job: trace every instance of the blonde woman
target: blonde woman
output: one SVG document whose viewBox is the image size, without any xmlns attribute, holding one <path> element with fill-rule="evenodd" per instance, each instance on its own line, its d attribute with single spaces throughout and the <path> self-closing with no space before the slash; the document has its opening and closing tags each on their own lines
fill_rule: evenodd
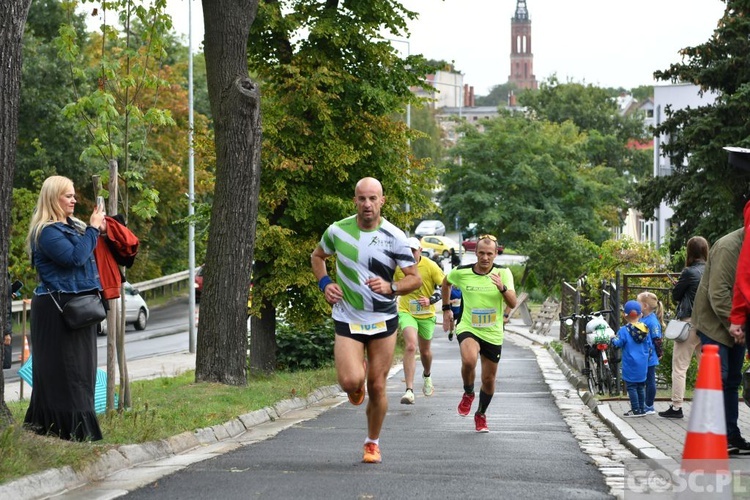
<svg viewBox="0 0 750 500">
<path fill-rule="evenodd" d="M 95 375 L 97 366 L 96 325 L 74 330 L 68 329 L 53 299 L 62 307 L 72 298 L 81 294 L 97 294 L 101 287 L 93 252 L 100 234 L 105 229 L 104 214 L 97 207 L 90 216 L 88 225 L 73 216 L 76 200 L 73 181 L 63 176 L 51 176 L 44 181 L 31 221 L 27 241 L 27 249 L 40 281 L 32 298 L 31 321 L 31 348 L 34 361 L 33 386 L 30 402 L 23 425 L 40 434 L 57 436 L 66 440 L 100 440 L 102 436 L 94 408 Z"/>
<path fill-rule="evenodd" d="M 690 323 L 695 296 L 708 259 L 709 245 L 706 239 L 698 235 L 689 239 L 686 246 L 686 266 L 682 271 L 672 291 L 672 298 L 677 305 L 676 319 Z M 687 339 L 681 342 L 673 342 L 672 369 L 672 402 L 667 410 L 659 412 L 659 416 L 666 418 L 683 418 L 682 407 L 686 384 L 686 376 L 693 354 L 700 363 L 701 347 L 701 342 L 696 329 L 691 325 Z"/>
<path fill-rule="evenodd" d="M 663 313 L 663 305 L 656 295 L 650 292 L 642 292 L 637 295 L 637 300 L 641 306 L 643 316 L 641 320 L 648 328 L 650 337 L 654 347 L 649 357 L 646 384 L 646 401 L 645 414 L 648 415 L 656 414 L 654 404 L 656 393 L 656 382 L 655 371 L 663 354 L 662 343 Z"/>
</svg>

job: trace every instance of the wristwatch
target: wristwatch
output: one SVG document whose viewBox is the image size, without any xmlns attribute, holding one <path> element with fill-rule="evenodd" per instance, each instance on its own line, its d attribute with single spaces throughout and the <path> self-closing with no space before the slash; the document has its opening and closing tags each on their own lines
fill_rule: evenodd
<svg viewBox="0 0 750 500">
<path fill-rule="evenodd" d="M 398 287 L 396 282 L 391 282 L 391 284 L 390 286 L 393 293 L 394 294 L 396 294 L 398 290 Z"/>
<path fill-rule="evenodd" d="M 504 294 L 504 293 L 508 291 L 508 287 L 505 285 L 503 285 L 503 288 L 499 291 Z"/>
</svg>

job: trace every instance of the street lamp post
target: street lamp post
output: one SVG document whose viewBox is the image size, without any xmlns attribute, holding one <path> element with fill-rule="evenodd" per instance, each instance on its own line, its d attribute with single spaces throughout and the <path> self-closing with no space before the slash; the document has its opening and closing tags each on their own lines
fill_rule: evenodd
<svg viewBox="0 0 750 500">
<path fill-rule="evenodd" d="M 407 59 L 410 55 L 410 42 L 407 40 L 388 38 L 384 38 L 384 40 L 406 44 L 407 50 Z M 412 128 L 411 127 L 411 106 L 410 102 L 407 102 L 406 113 L 406 124 L 408 129 Z M 404 209 L 406 213 L 410 213 L 410 205 L 408 201 L 405 201 L 404 205 Z M 409 137 L 407 137 L 407 145 L 411 148 L 411 142 Z M 407 156 L 407 166 L 408 164 L 408 154 Z M 408 177 L 407 180 L 408 183 Z"/>
<path fill-rule="evenodd" d="M 189 353 L 196 353 L 197 337 L 195 315 L 195 229 L 194 222 L 192 218 L 194 214 L 194 155 L 193 134 L 194 122 L 193 109 L 194 105 L 193 98 L 193 71 L 192 18 L 192 0 L 188 0 L 189 12 L 189 87 L 188 91 L 189 97 L 189 124 L 188 135 L 189 151 L 188 155 L 189 163 L 189 178 L 188 182 L 189 186 L 188 201 L 189 229 L 188 243 L 189 249 L 189 282 L 188 286 L 189 294 L 189 315 L 188 319 L 189 333 Z"/>
</svg>

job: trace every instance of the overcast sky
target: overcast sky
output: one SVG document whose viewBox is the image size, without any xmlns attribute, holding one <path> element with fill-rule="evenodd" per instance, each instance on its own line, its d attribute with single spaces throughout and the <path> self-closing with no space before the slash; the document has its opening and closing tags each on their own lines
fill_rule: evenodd
<svg viewBox="0 0 750 500">
<path fill-rule="evenodd" d="M 534 57 L 534 72 L 538 81 L 546 80 L 555 73 L 561 81 L 571 80 L 606 87 L 632 87 L 663 83 L 653 81 L 653 71 L 667 69 L 671 63 L 680 62 L 678 51 L 683 48 L 708 41 L 725 9 L 721 0 L 631 0 L 624 2 L 609 0 L 525 0 L 532 23 L 532 50 Z M 456 68 L 464 74 L 464 82 L 475 87 L 475 95 L 486 95 L 492 86 L 507 82 L 510 69 L 510 20 L 515 12 L 517 0 L 401 0 L 404 6 L 420 13 L 419 19 L 410 23 L 411 36 L 408 43 L 393 43 L 402 52 L 420 53 L 431 59 L 453 60 Z M 188 0 L 167 0 L 177 32 L 188 32 Z M 200 1 L 193 0 L 194 48 L 202 41 L 203 23 Z"/>
</svg>

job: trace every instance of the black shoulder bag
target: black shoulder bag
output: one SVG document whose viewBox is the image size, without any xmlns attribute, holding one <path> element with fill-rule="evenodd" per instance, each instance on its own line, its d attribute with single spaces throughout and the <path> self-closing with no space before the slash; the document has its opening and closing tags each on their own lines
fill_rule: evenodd
<svg viewBox="0 0 750 500">
<path fill-rule="evenodd" d="M 96 294 L 89 294 L 81 295 L 71 298 L 62 308 L 55 298 L 51 291 L 50 296 L 60 312 L 65 323 L 70 329 L 75 330 L 85 328 L 91 326 L 100 322 L 106 318 L 106 312 L 98 291 Z"/>
</svg>

